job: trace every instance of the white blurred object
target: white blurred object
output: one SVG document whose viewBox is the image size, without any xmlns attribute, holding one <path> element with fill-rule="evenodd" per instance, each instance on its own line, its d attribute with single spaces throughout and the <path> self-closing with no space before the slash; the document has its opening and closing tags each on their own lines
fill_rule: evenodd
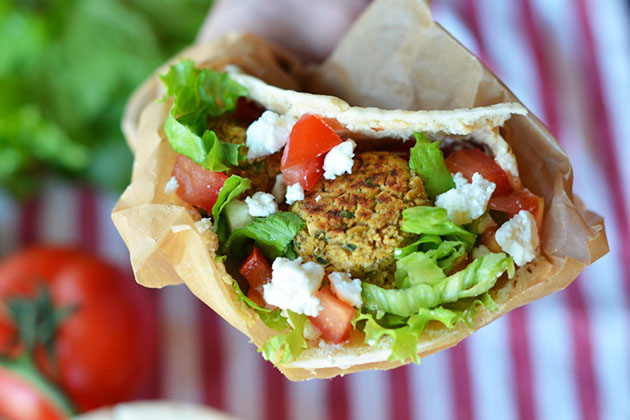
<svg viewBox="0 0 630 420">
<path fill-rule="evenodd" d="M 156 420 L 169 420 L 173 419 L 184 420 L 238 420 L 237 418 L 207 407 L 185 403 L 164 401 L 136 402 L 120 404 L 112 407 L 97 410 L 75 417 L 76 420 L 143 420 L 147 419 Z"/>
</svg>

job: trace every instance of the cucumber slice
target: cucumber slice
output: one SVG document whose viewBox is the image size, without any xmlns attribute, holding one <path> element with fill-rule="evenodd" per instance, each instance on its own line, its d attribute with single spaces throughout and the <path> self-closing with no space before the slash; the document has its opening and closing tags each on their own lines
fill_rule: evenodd
<svg viewBox="0 0 630 420">
<path fill-rule="evenodd" d="M 254 219 L 249 213 L 247 204 L 241 200 L 233 200 L 226 205 L 223 213 L 226 218 L 229 228 L 231 232 L 235 230 L 246 226 L 250 224 Z"/>
</svg>

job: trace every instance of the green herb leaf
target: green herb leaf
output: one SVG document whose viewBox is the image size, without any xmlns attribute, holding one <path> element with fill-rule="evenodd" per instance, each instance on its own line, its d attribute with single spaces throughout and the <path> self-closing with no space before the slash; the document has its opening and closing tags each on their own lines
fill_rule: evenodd
<svg viewBox="0 0 630 420">
<path fill-rule="evenodd" d="M 411 169 L 423 180 L 424 186 L 430 199 L 434 200 L 436 196 L 446 191 L 455 187 L 451 174 L 444 162 L 443 154 L 439 148 L 439 141 L 432 142 L 420 132 L 416 132 L 414 135 L 416 139 L 416 144 L 410 151 L 410 157 L 409 164 Z"/>
</svg>

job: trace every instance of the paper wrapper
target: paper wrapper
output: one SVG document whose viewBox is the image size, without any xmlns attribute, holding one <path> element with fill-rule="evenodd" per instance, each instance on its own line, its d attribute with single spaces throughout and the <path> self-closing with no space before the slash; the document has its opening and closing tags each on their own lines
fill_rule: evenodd
<svg viewBox="0 0 630 420">
<path fill-rule="evenodd" d="M 380 0 L 373 3 L 351 29 L 328 60 L 318 68 L 304 68 L 291 56 L 252 36 L 235 34 L 212 43 L 192 46 L 158 71 L 164 74 L 169 64 L 186 56 L 205 66 L 221 68 L 226 64 L 235 64 L 251 74 L 279 87 L 336 95 L 354 105 L 398 109 L 452 109 L 517 101 L 510 91 L 470 53 L 431 19 L 426 3 L 410 0 Z M 162 129 L 170 104 L 156 101 L 164 93 L 159 80 L 154 75 L 131 97 L 123 122 L 123 129 L 135 156 L 132 181 L 113 211 L 113 220 L 130 250 L 132 266 L 138 283 L 152 288 L 185 282 L 191 291 L 227 321 L 251 338 L 258 347 L 273 334 L 243 303 L 239 302 L 223 265 L 215 262 L 216 237 L 210 232 L 203 233 L 194 225 L 199 216 L 174 195 L 165 193 L 164 188 L 171 175 L 175 157 Z M 533 262 L 519 269 L 513 280 L 503 282 L 493 289 L 492 295 L 499 307 L 499 312 L 480 311 L 475 326 L 479 328 L 515 308 L 564 288 L 588 265 L 606 253 L 608 248 L 602 219 L 585 208 L 572 194 L 572 169 L 566 155 L 538 119 L 530 114 L 526 116 L 513 116 L 501 130 L 515 153 L 524 186 L 545 199 L 545 218 L 542 237 L 542 254 Z M 292 380 L 331 376 L 366 369 L 388 369 L 404 363 L 386 361 L 386 347 L 374 359 L 357 357 L 351 350 L 339 355 L 338 367 L 321 368 L 316 357 L 309 362 L 279 367 Z M 455 344 L 474 331 L 461 323 L 452 330 L 430 324 L 421 338 L 420 355 L 426 355 Z M 373 350 L 357 341 L 357 355 Z"/>
</svg>

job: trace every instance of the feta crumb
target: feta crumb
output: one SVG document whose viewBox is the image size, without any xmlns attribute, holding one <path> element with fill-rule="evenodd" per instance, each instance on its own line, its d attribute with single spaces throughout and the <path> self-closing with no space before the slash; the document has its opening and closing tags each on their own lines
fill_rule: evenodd
<svg viewBox="0 0 630 420">
<path fill-rule="evenodd" d="M 516 265 L 521 266 L 533 260 L 536 256 L 536 251 L 539 245 L 539 237 L 536 222 L 534 216 L 526 210 L 522 210 L 506 222 L 496 231 L 495 237 L 497 242 L 505 252 L 512 256 Z"/>
<path fill-rule="evenodd" d="M 353 165 L 354 149 L 356 147 L 356 143 L 351 139 L 348 140 L 332 148 L 326 155 L 323 166 L 325 179 L 331 180 L 345 173 L 351 174 Z"/>
<path fill-rule="evenodd" d="M 248 148 L 247 159 L 253 159 L 270 155 L 280 150 L 286 144 L 292 129 L 297 119 L 293 117 L 277 114 L 271 111 L 265 111 L 258 120 L 254 121 L 248 128 L 246 132 L 246 144 Z"/>
<path fill-rule="evenodd" d="M 262 192 L 256 192 L 253 196 L 245 198 L 245 201 L 248 207 L 248 211 L 251 216 L 256 217 L 265 217 L 277 212 L 278 211 L 278 207 L 273 195 L 268 193 Z"/>
<path fill-rule="evenodd" d="M 314 341 L 318 339 L 321 335 L 321 331 L 316 327 L 307 319 L 305 324 L 304 327 L 304 338 L 310 341 Z"/>
<path fill-rule="evenodd" d="M 195 222 L 195 225 L 198 231 L 203 234 L 211 230 L 213 225 L 212 226 L 212 222 L 210 218 L 203 218 L 200 220 Z"/>
<path fill-rule="evenodd" d="M 472 258 L 475 259 L 481 258 L 491 253 L 491 251 L 486 246 L 482 244 L 483 245 L 479 245 L 479 247 L 474 248 L 472 252 Z"/>
<path fill-rule="evenodd" d="M 361 307 L 362 305 L 361 290 L 362 292 L 361 281 L 358 279 L 351 279 L 347 273 L 339 272 L 334 272 L 327 275 L 331 283 L 332 289 L 336 296 L 341 300 L 355 307 Z"/>
<path fill-rule="evenodd" d="M 487 204 L 496 187 L 495 183 L 485 180 L 482 175 L 476 172 L 473 175 L 471 184 L 462 174 L 458 172 L 453 178 L 456 187 L 442 194 L 438 195 L 435 204 L 438 207 L 447 209 L 449 219 L 458 225 L 463 225 L 471 222 L 475 219 L 481 216 L 485 212 Z"/>
<path fill-rule="evenodd" d="M 274 185 L 272 189 L 272 193 L 277 203 L 283 203 L 287 189 L 287 185 L 284 178 L 281 173 L 276 176 Z"/>
<path fill-rule="evenodd" d="M 318 202 L 320 201 L 322 197 L 320 196 L 322 195 L 318 195 L 315 197 L 315 201 Z"/>
<path fill-rule="evenodd" d="M 172 194 L 176 192 L 179 187 L 179 184 L 175 176 L 172 176 L 165 186 L 164 190 L 166 194 Z"/>
<path fill-rule="evenodd" d="M 297 201 L 300 201 L 304 199 L 304 191 L 302 186 L 298 183 L 288 186 L 286 194 L 286 203 L 290 205 Z"/>
<path fill-rule="evenodd" d="M 263 297 L 268 304 L 276 306 L 282 309 L 287 309 L 300 314 L 305 314 L 308 316 L 317 316 L 322 308 L 319 299 L 313 295 L 320 287 L 324 274 L 324 268 L 318 264 L 311 262 L 302 263 L 301 256 L 294 260 L 290 260 L 286 258 L 279 257 L 275 259 L 272 265 L 272 277 L 271 282 L 263 285 Z"/>
</svg>

